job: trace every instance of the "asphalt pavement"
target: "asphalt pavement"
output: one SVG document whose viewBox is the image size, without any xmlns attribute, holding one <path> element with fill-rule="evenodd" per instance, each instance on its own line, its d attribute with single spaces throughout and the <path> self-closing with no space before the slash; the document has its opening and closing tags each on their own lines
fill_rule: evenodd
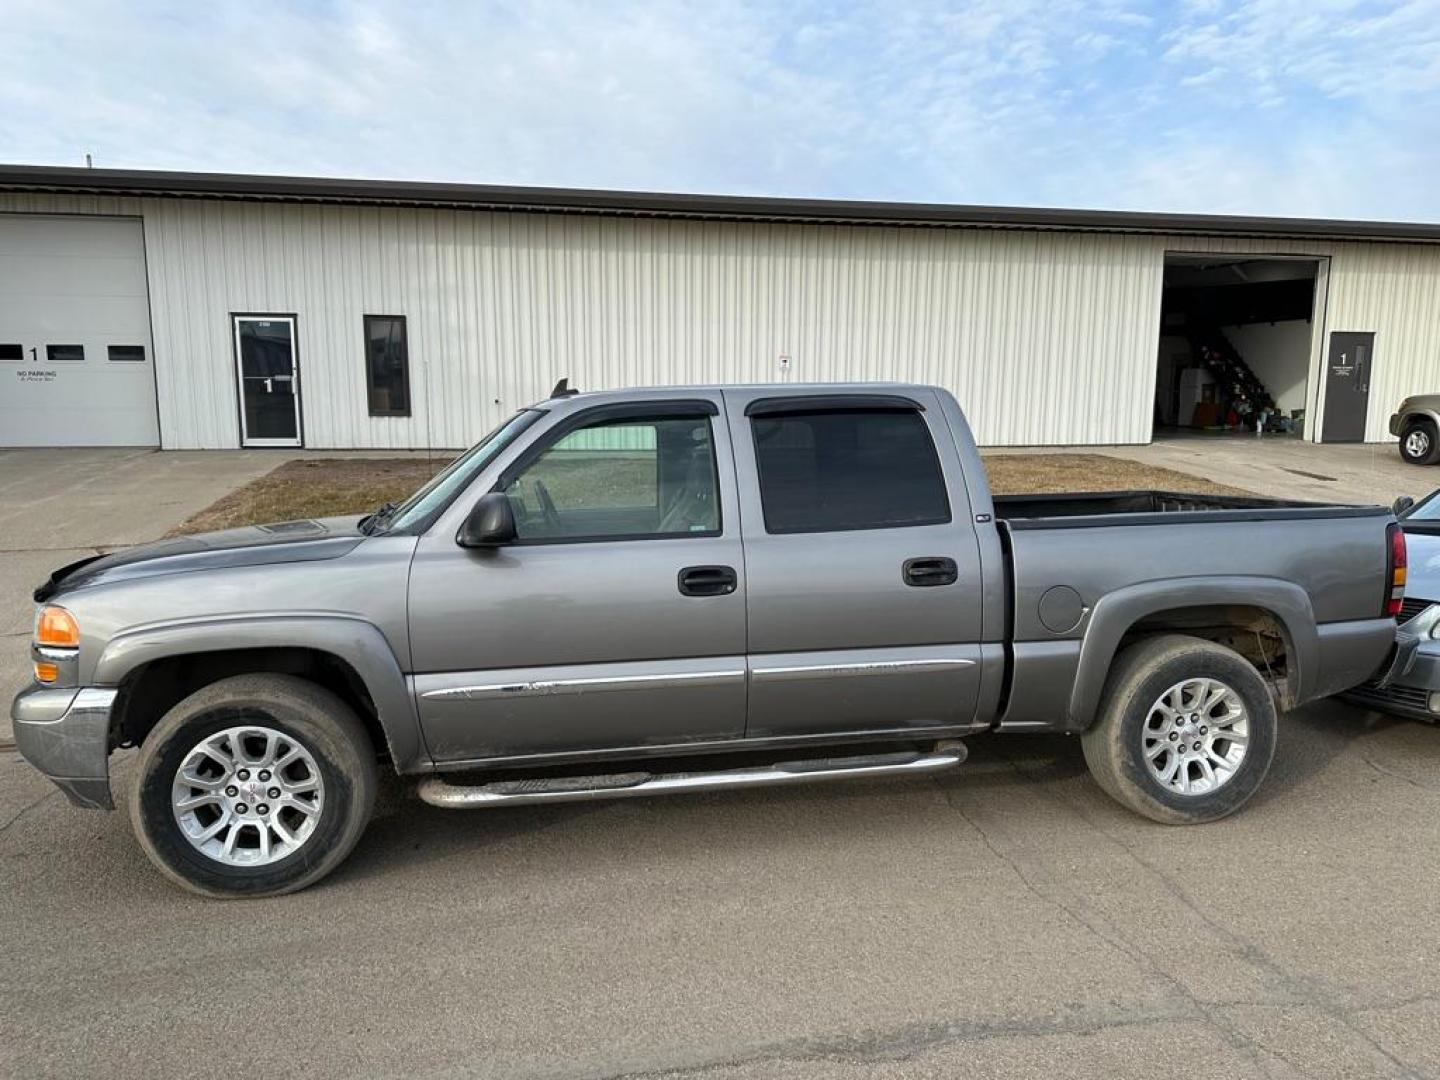
<svg viewBox="0 0 1440 1080">
<path fill-rule="evenodd" d="M 972 738 L 972 761 L 942 777 L 458 813 L 425 807 L 396 779 L 386 783 L 376 819 L 347 864 L 316 889 L 255 903 L 204 901 L 170 887 L 144 862 L 123 814 L 73 810 L 12 752 L 0 754 L 0 891 L 7 919 L 0 944 L 0 1073 L 7 1076 L 480 1077 L 1415 1077 L 1440 1075 L 1440 728 L 1379 718 L 1327 701 L 1286 717 L 1273 773 L 1249 806 L 1227 821 L 1190 829 L 1153 825 L 1110 802 L 1088 777 L 1075 739 L 1028 736 Z"/>
<path fill-rule="evenodd" d="M 1159 827 L 1116 806 L 1089 780 L 1075 739 L 1029 736 L 972 738 L 970 762 L 943 777 L 458 813 L 424 806 L 394 777 L 384 785 L 376 819 L 347 864 L 320 886 L 295 896 L 260 902 L 207 902 L 174 889 L 148 867 L 123 814 L 75 810 L 10 749 L 0 758 L 0 1077 L 553 1077 L 1303 1077 L 1440 1077 L 1440 728 L 1381 718 L 1327 701 L 1286 717 L 1273 772 L 1255 800 L 1237 816 L 1202 828 Z M 10 508 L 0 540 L 0 645 L 23 674 L 31 586 L 59 562 L 153 536 L 281 459 L 261 452 L 174 454 L 37 450 L 0 454 L 0 494 Z M 1367 447 L 1291 461 L 1299 446 L 1238 443 L 1150 448 L 1170 466 L 1254 477 L 1388 499 L 1412 481 Z M 123 790 L 131 755 L 114 759 Z"/>
</svg>

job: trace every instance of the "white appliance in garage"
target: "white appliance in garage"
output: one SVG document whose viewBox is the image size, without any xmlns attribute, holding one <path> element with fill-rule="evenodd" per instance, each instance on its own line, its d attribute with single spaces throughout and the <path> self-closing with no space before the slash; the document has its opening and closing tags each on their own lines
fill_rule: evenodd
<svg viewBox="0 0 1440 1080">
<path fill-rule="evenodd" d="M 156 446 L 159 440 L 143 238 L 139 219 L 0 214 L 0 446 Z"/>
</svg>

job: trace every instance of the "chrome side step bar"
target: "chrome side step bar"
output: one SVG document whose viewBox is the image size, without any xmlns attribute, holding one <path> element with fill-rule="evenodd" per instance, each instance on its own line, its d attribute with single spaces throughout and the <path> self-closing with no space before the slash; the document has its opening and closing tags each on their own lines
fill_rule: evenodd
<svg viewBox="0 0 1440 1080">
<path fill-rule="evenodd" d="M 925 774 L 957 766 L 968 756 L 964 744 L 958 740 L 945 740 L 928 752 L 902 752 L 850 757 L 789 761 L 767 766 L 712 771 L 665 774 L 634 772 L 577 777 L 533 778 L 468 786 L 453 784 L 440 777 L 426 778 L 418 787 L 419 798 L 436 807 L 460 809 L 623 798 L 813 782 L 835 779 Z"/>
</svg>

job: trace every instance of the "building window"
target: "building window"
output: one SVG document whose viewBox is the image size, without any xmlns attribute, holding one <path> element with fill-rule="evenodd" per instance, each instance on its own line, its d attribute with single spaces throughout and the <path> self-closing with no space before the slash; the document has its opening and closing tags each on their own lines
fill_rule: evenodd
<svg viewBox="0 0 1440 1080">
<path fill-rule="evenodd" d="M 757 416 L 752 420 L 765 526 L 768 533 L 803 533 L 920 526 L 951 521 L 942 470 L 927 426 L 920 412 L 903 409 L 841 409 Z"/>
<path fill-rule="evenodd" d="M 15 343 L 0 343 L 0 361 L 19 361 L 23 362 L 24 356 L 23 345 Z"/>
<path fill-rule="evenodd" d="M 49 362 L 83 362 L 85 359 L 84 346 L 79 344 L 51 344 L 47 347 L 47 358 Z"/>
<path fill-rule="evenodd" d="M 409 416 L 411 412 L 408 375 L 408 353 L 405 317 L 366 315 L 364 321 L 366 344 L 366 371 L 369 414 L 373 416 Z"/>
<path fill-rule="evenodd" d="M 568 432 L 548 447 L 503 488 L 514 510 L 519 540 L 536 542 L 702 536 L 716 536 L 721 528 L 716 461 L 709 415 L 677 417 L 639 417 L 597 422 Z"/>
<path fill-rule="evenodd" d="M 108 345 L 108 359 L 112 362 L 145 362 L 145 351 L 143 346 L 137 345 Z"/>
</svg>

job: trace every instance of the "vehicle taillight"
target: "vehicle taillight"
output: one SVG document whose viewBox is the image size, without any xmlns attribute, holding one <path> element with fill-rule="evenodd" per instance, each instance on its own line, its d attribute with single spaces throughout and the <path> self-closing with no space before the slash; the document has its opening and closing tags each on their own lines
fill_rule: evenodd
<svg viewBox="0 0 1440 1080">
<path fill-rule="evenodd" d="M 1389 577 L 1385 608 L 1385 614 L 1392 617 L 1400 614 L 1404 596 L 1407 577 L 1407 551 L 1405 535 L 1399 524 L 1391 524 L 1388 528 L 1389 554 Z"/>
</svg>

